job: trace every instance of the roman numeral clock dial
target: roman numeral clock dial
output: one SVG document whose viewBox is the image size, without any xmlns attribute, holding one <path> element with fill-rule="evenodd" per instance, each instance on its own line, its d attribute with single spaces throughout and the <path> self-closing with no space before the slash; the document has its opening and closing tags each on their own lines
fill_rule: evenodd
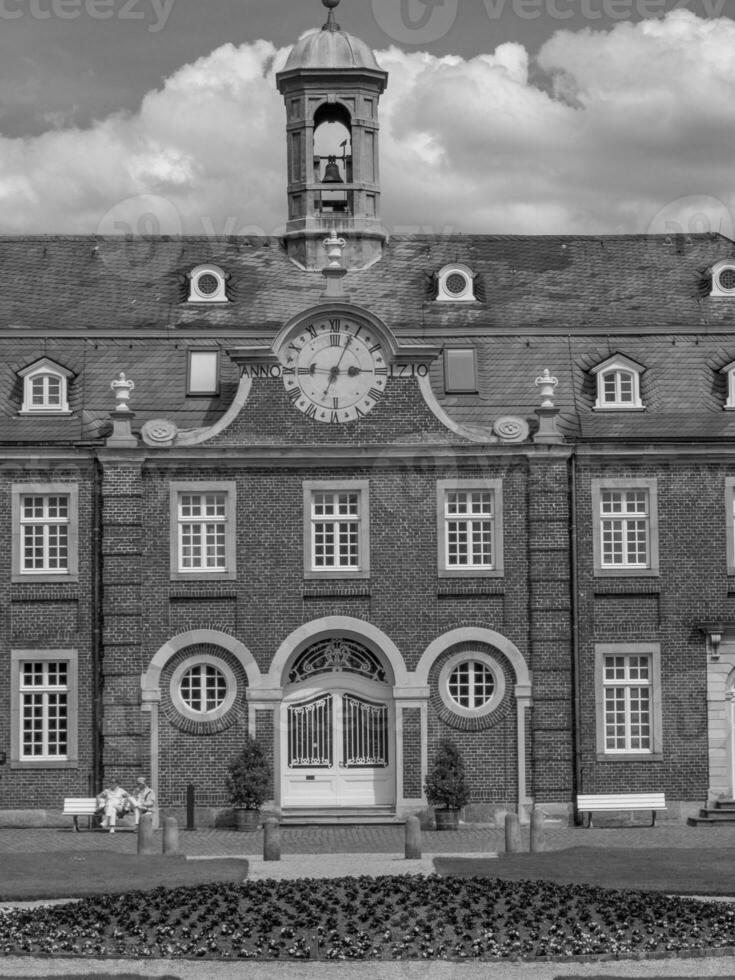
<svg viewBox="0 0 735 980">
<path fill-rule="evenodd" d="M 369 413 L 384 395 L 388 372 L 381 343 L 368 326 L 346 317 L 318 319 L 303 327 L 286 346 L 281 355 L 285 360 L 282 375 L 287 394 L 293 406 L 312 419 L 329 423 L 344 423 L 363 417 Z"/>
</svg>

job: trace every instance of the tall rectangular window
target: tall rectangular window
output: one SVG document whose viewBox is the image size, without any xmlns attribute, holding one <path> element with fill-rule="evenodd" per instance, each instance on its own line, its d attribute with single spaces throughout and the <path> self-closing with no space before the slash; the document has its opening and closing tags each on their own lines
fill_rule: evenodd
<svg viewBox="0 0 735 980">
<path fill-rule="evenodd" d="M 332 481 L 305 481 L 304 486 L 304 541 L 305 549 L 304 572 L 306 577 L 366 577 L 369 573 L 369 548 L 368 481 L 350 481 L 343 483 Z"/>
<path fill-rule="evenodd" d="M 634 758 L 660 758 L 662 753 L 661 652 L 658 643 L 613 642 L 595 644 L 595 666 L 596 738 L 597 756 L 599 760 L 622 760 Z"/>
<path fill-rule="evenodd" d="M 446 558 L 448 568 L 472 568 L 485 569 L 493 567 L 493 537 L 494 503 L 492 490 L 446 490 L 444 498 Z"/>
<path fill-rule="evenodd" d="M 607 752 L 649 752 L 651 747 L 651 665 L 649 655 L 617 655 L 604 657 L 604 678 L 605 748 Z"/>
<path fill-rule="evenodd" d="M 21 543 L 21 571 L 25 573 L 43 572 L 50 573 L 66 573 L 69 566 L 69 526 L 70 514 L 68 494 L 52 495 L 22 495 L 20 505 Z"/>
<path fill-rule="evenodd" d="M 314 570 L 329 569 L 340 569 L 355 570 L 360 568 L 359 532 L 360 528 L 360 496 L 358 492 L 335 493 L 315 492 L 312 496 L 311 528 L 312 532 L 312 566 Z"/>
<path fill-rule="evenodd" d="M 30 580 L 41 581 L 75 580 L 78 573 L 78 488 L 76 484 L 66 483 L 50 484 L 14 484 L 12 488 L 12 554 L 13 580 L 17 582 Z"/>
<path fill-rule="evenodd" d="M 645 489 L 615 490 L 602 489 L 600 498 L 601 502 L 600 512 L 601 522 L 602 566 L 648 567 L 649 557 L 648 543 L 649 539 L 649 519 L 648 494 Z"/>
<path fill-rule="evenodd" d="M 500 480 L 466 480 L 441 480 L 437 482 L 438 547 L 439 553 L 438 570 L 440 576 L 503 575 L 502 484 Z"/>
<path fill-rule="evenodd" d="M 592 498 L 594 531 L 594 557 L 596 574 L 614 575 L 619 574 L 650 575 L 658 573 L 658 532 L 656 481 L 652 479 L 592 480 Z"/>
<path fill-rule="evenodd" d="M 77 768 L 78 762 L 78 651 L 74 649 L 10 649 L 10 768 L 23 769 Z"/>
<path fill-rule="evenodd" d="M 174 483 L 171 487 L 172 539 L 171 570 L 173 578 L 233 578 L 235 573 L 235 484 Z"/>
<path fill-rule="evenodd" d="M 23 661 L 20 665 L 20 684 L 21 760 L 63 760 L 67 758 L 69 720 L 68 701 L 69 686 L 68 677 L 68 663 L 63 661 Z"/>
<path fill-rule="evenodd" d="M 193 570 L 222 571 L 226 568 L 226 552 L 225 537 L 227 514 L 226 493 L 201 494 L 183 493 L 179 495 L 179 570 L 184 572 Z"/>
</svg>

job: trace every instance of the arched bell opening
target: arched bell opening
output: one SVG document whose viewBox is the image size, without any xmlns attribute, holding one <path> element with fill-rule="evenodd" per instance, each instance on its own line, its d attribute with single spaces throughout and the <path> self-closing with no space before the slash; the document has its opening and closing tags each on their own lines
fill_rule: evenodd
<svg viewBox="0 0 735 980">
<path fill-rule="evenodd" d="M 320 638 L 296 654 L 288 665 L 281 709 L 281 803 L 283 808 L 329 809 L 391 807 L 396 800 L 395 719 L 392 670 L 379 655 L 358 639 L 342 635 Z"/>
<path fill-rule="evenodd" d="M 322 215 L 350 214 L 354 212 L 353 190 L 345 185 L 351 185 L 353 180 L 352 139 L 352 119 L 346 107 L 339 103 L 324 103 L 316 109 L 313 121 L 313 180 L 321 186 L 314 196 L 315 212 Z"/>
</svg>

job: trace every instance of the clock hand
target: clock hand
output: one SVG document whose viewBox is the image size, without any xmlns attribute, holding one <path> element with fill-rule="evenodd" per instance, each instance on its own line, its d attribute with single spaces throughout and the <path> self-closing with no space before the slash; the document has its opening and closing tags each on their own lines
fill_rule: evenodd
<svg viewBox="0 0 735 980">
<path fill-rule="evenodd" d="M 326 388 L 323 394 L 324 398 L 328 393 L 330 387 L 339 375 L 339 368 L 349 345 L 352 340 L 352 336 L 348 334 L 345 346 L 342 350 L 341 354 L 336 364 L 330 370 L 330 377 Z"/>
</svg>

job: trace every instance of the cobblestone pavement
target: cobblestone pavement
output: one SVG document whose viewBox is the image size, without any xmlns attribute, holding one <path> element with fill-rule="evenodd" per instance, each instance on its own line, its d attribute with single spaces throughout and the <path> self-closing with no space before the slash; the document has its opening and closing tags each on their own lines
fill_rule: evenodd
<svg viewBox="0 0 735 980">
<path fill-rule="evenodd" d="M 735 846 L 735 825 L 695 828 L 677 824 L 642 827 L 582 829 L 551 824 L 546 827 L 546 848 L 552 850 L 581 846 L 638 848 L 727 847 Z M 397 826 L 281 827 L 281 849 L 283 854 L 400 854 L 404 847 L 404 828 Z M 137 848 L 136 833 L 131 829 L 123 828 L 113 835 L 98 831 L 74 832 L 70 829 L 25 828 L 21 829 L 0 829 L 0 853 L 63 851 L 101 849 L 133 854 Z M 180 834 L 181 849 L 190 856 L 262 855 L 263 832 L 238 832 L 220 829 L 204 829 L 189 832 L 182 830 Z M 504 851 L 504 831 L 493 826 L 483 825 L 465 825 L 455 832 L 423 831 L 422 847 L 425 854 L 454 854 Z M 522 833 L 524 850 L 528 848 L 528 829 Z M 360 864 L 358 860 L 355 870 L 359 872 Z"/>
</svg>

